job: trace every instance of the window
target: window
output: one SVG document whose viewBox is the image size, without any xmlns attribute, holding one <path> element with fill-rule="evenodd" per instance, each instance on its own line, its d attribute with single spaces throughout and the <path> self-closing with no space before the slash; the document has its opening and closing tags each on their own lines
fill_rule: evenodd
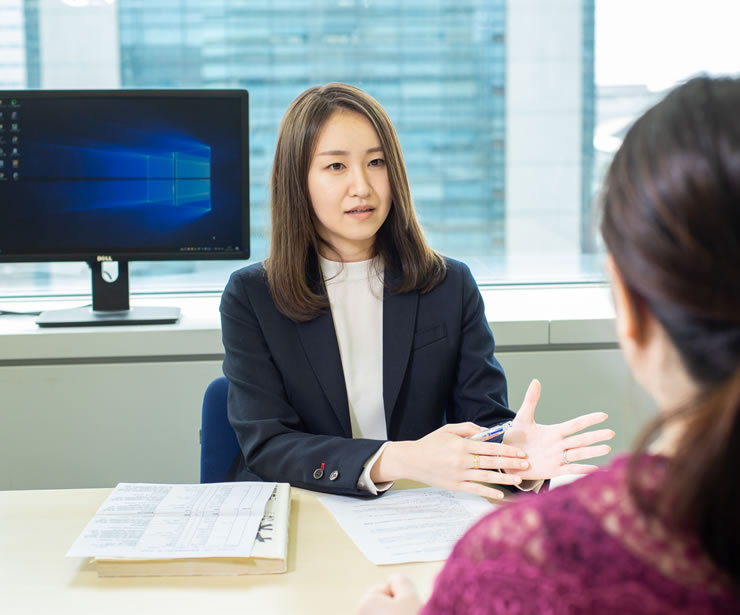
<svg viewBox="0 0 740 615">
<path fill-rule="evenodd" d="M 736 73 L 740 70 L 740 39 L 732 29 L 740 17 L 736 3 L 714 0 L 699 3 L 670 0 L 574 0 L 570 2 L 498 0 L 255 0 L 248 2 L 229 0 L 0 0 L 0 88 L 203 88 L 244 87 L 250 91 L 250 179 L 253 260 L 266 256 L 269 218 L 266 190 L 280 117 L 292 99 L 310 85 L 343 80 L 367 90 L 381 102 L 396 125 L 407 162 L 412 192 L 424 230 L 434 248 L 469 264 L 480 283 L 582 282 L 602 279 L 600 247 L 594 225 L 594 197 L 609 161 L 631 121 L 675 83 L 701 71 Z M 236 262 L 132 263 L 133 292 L 221 290 Z M 88 293 L 87 265 L 73 264 L 0 264 L 0 295 Z M 202 152 L 187 152 L 170 164 L 175 185 L 183 174 L 198 174 Z"/>
</svg>

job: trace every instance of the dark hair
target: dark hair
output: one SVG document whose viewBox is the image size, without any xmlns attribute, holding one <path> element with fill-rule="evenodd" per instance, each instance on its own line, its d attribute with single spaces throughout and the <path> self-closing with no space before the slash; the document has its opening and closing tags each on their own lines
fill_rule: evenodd
<svg viewBox="0 0 740 615">
<path fill-rule="evenodd" d="M 272 222 L 270 254 L 265 263 L 268 282 L 277 310 L 295 321 L 310 321 L 329 306 L 318 265 L 319 246 L 323 241 L 317 233 L 308 188 L 308 173 L 318 136 L 326 121 L 337 111 L 346 110 L 361 114 L 370 121 L 377 133 L 384 153 L 392 197 L 391 207 L 388 216 L 376 235 L 375 253 L 380 256 L 386 269 L 398 274 L 393 292 L 430 291 L 446 276 L 445 260 L 427 245 L 414 211 L 400 145 L 391 121 L 379 103 L 360 89 L 340 82 L 309 88 L 296 98 L 285 113 L 279 131 L 271 179 L 271 214 Z"/>
<path fill-rule="evenodd" d="M 644 513 L 669 515 L 671 521 L 695 531 L 709 556 L 736 581 L 740 582 L 740 492 L 737 475 L 740 464 L 740 79 L 696 77 L 672 91 L 667 97 L 640 117 L 627 134 L 608 171 L 602 198 L 602 235 L 634 304 L 647 308 L 662 325 L 699 390 L 698 397 L 653 422 L 640 438 L 630 471 L 630 490 Z M 657 496 L 652 502 L 641 496 L 638 488 L 639 456 L 659 428 L 678 418 L 686 425 Z"/>
</svg>

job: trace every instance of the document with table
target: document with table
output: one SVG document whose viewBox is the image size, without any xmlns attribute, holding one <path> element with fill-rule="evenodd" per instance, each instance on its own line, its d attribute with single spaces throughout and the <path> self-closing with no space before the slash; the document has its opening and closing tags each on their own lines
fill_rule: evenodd
<svg viewBox="0 0 740 615">
<path fill-rule="evenodd" d="M 446 559 L 455 543 L 470 526 L 481 517 L 495 508 L 494 504 L 479 496 L 448 491 L 429 487 L 388 492 L 379 498 L 370 500 L 343 496 L 324 496 L 319 499 L 333 515 L 340 525 L 366 557 L 376 565 L 436 561 Z"/>
<path fill-rule="evenodd" d="M 290 488 L 288 484 L 240 482 L 230 483 L 177 485 L 120 483 L 106 500 L 67 553 L 67 557 L 94 557 L 99 575 L 104 576 L 140 576 L 218 574 L 244 574 L 262 572 L 281 572 L 285 570 L 288 539 Z"/>
<path fill-rule="evenodd" d="M 286 571 L 290 501 L 290 485 L 281 483 L 237 482 L 231 483 L 181 485 L 120 483 L 105 501 L 69 550 L 67 557 L 93 557 L 98 576 L 157 576 L 254 574 Z M 440 561 L 446 559 L 455 543 L 471 525 L 496 506 L 481 497 L 426 487 L 389 492 L 376 499 L 324 495 L 319 499 L 364 556 L 375 565 Z"/>
</svg>

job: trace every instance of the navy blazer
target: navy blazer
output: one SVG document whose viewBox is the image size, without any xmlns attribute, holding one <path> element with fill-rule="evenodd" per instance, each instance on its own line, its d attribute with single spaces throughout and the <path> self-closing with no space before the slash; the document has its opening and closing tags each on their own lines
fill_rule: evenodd
<svg viewBox="0 0 740 615">
<path fill-rule="evenodd" d="M 294 486 L 338 494 L 369 495 L 356 487 L 365 463 L 384 441 L 352 438 L 348 399 L 336 334 L 330 310 L 307 322 L 297 323 L 279 313 L 273 302 L 262 263 L 255 263 L 233 273 L 225 289 L 220 306 L 225 356 L 223 371 L 229 380 L 228 415 L 244 455 L 236 461 L 235 479 L 289 482 Z M 389 440 L 417 440 L 448 422 L 472 421 L 485 427 L 511 419 L 515 414 L 508 409 L 505 374 L 494 356 L 494 339 L 486 318 L 481 294 L 467 266 L 448 258 L 446 278 L 429 293 L 395 293 L 385 288 L 383 302 L 383 394 L 387 431 Z M 394 275 L 386 270 L 386 281 L 392 284 Z M 315 470 L 324 467 L 320 478 L 314 478 Z"/>
</svg>

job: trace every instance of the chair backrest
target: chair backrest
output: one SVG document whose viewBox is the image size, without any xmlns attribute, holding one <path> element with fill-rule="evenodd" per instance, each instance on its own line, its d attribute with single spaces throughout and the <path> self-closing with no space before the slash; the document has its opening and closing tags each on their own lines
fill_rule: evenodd
<svg viewBox="0 0 740 615">
<path fill-rule="evenodd" d="M 201 444 L 200 483 L 222 482 L 226 480 L 227 474 L 240 450 L 235 433 L 228 420 L 227 413 L 228 380 L 224 377 L 219 377 L 211 382 L 207 388 L 203 399 L 201 432 L 200 436 Z"/>
</svg>

